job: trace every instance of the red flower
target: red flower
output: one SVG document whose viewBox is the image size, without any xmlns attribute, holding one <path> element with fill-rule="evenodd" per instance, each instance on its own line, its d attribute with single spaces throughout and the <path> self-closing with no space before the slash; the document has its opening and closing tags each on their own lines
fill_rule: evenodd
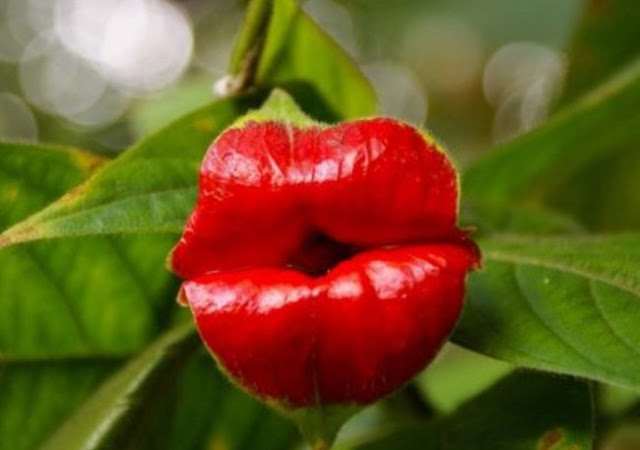
<svg viewBox="0 0 640 450">
<path fill-rule="evenodd" d="M 180 296 L 191 307 L 201 336 L 224 370 L 250 392 L 290 408 L 336 404 L 366 404 L 386 395 L 413 377 L 431 360 L 452 331 L 461 310 L 466 272 L 480 263 L 477 248 L 456 225 L 458 193 L 456 171 L 436 144 L 408 125 L 389 119 L 380 118 L 349 122 L 331 127 L 313 123 L 303 127 L 279 121 L 248 121 L 221 134 L 210 147 L 202 165 L 197 205 L 172 256 L 172 268 L 185 279 Z"/>
</svg>

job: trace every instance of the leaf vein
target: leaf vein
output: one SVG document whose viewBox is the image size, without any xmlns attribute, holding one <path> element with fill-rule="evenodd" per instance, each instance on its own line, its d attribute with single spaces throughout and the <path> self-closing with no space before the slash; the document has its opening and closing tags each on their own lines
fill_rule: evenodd
<svg viewBox="0 0 640 450">
<path fill-rule="evenodd" d="M 600 295 L 595 291 L 594 286 L 594 280 L 588 280 L 588 286 L 595 308 L 614 337 L 621 342 L 622 345 L 628 349 L 633 353 L 640 356 L 640 351 L 627 341 L 627 340 L 613 325 L 611 320 L 608 316 L 604 311 L 602 307 L 600 299 Z"/>
<path fill-rule="evenodd" d="M 611 277 L 596 273 L 566 264 L 544 260 L 539 258 L 529 257 L 524 257 L 503 252 L 492 250 L 485 253 L 486 259 L 491 259 L 497 261 L 515 264 L 536 266 L 568 273 L 584 278 L 599 281 L 630 293 L 637 297 L 640 297 L 640 288 L 635 286 L 635 281 L 630 280 L 624 283 Z"/>
<path fill-rule="evenodd" d="M 58 294 L 63 304 L 67 310 L 71 319 L 71 321 L 74 325 L 83 344 L 88 345 L 90 341 L 88 333 L 86 329 L 72 304 L 72 300 L 69 296 L 65 288 L 56 277 L 51 274 L 49 270 L 42 261 L 30 247 L 22 247 L 22 249 L 34 263 L 35 267 L 43 274 L 44 278 L 48 280 Z"/>
<path fill-rule="evenodd" d="M 518 266 L 513 264 L 511 266 L 511 272 L 522 298 L 528 306 L 530 311 L 538 320 L 542 326 L 554 336 L 567 348 L 571 350 L 585 362 L 594 367 L 602 369 L 606 373 L 616 373 L 609 370 L 607 366 L 601 364 L 577 348 L 574 344 L 569 341 L 559 332 L 547 322 L 537 309 L 535 303 L 527 293 L 527 290 L 522 283 L 521 277 L 518 274 Z"/>
</svg>

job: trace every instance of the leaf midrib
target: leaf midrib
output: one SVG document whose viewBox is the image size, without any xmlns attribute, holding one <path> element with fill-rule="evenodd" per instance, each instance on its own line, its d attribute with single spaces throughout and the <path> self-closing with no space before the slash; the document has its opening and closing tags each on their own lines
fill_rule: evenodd
<svg viewBox="0 0 640 450">
<path fill-rule="evenodd" d="M 183 226 L 183 220 L 178 223 L 172 223 L 168 222 L 160 226 L 146 227 L 123 226 L 122 228 L 102 231 L 81 231 L 58 233 L 42 233 L 42 227 L 54 229 L 57 224 L 72 221 L 78 217 L 82 217 L 93 212 L 111 209 L 120 205 L 146 198 L 157 197 L 161 198 L 165 196 L 186 194 L 193 190 L 195 186 L 165 189 L 126 196 L 115 200 L 97 204 L 91 207 L 81 209 L 75 212 L 61 215 L 53 219 L 46 219 L 39 221 L 39 214 L 19 223 L 0 234 L 0 249 L 25 242 L 49 238 L 62 238 L 76 236 L 87 236 L 145 232 L 150 233 L 179 233 Z M 47 213 L 46 209 L 41 213 Z"/>
<path fill-rule="evenodd" d="M 562 272 L 578 276 L 590 280 L 598 281 L 612 286 L 640 298 L 640 289 L 633 284 L 627 284 L 601 273 L 599 274 L 585 269 L 561 262 L 557 258 L 555 261 L 547 260 L 537 257 L 527 256 L 523 256 L 499 250 L 491 250 L 484 252 L 486 259 L 515 264 L 534 266 Z"/>
</svg>

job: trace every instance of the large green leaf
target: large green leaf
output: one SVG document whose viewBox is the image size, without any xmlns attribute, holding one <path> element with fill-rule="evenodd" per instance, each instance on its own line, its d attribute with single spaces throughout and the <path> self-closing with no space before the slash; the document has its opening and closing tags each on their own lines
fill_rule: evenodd
<svg viewBox="0 0 640 450">
<path fill-rule="evenodd" d="M 163 429 L 166 433 L 154 433 L 147 437 L 149 449 L 164 448 L 187 450 L 204 450 L 212 448 L 270 450 L 281 450 L 299 447 L 300 433 L 292 422 L 277 414 L 264 405 L 232 385 L 218 369 L 210 355 L 203 348 L 191 360 L 177 381 L 177 385 L 158 408 L 162 415 L 155 423 L 155 429 Z"/>
<path fill-rule="evenodd" d="M 114 356 L 125 355 L 138 348 L 165 326 L 169 319 L 175 282 L 162 266 L 166 254 L 175 238 L 163 235 L 130 238 L 112 237 L 30 243 L 19 247 L 4 249 L 0 254 L 0 355 L 5 364 L 18 363 L 24 358 L 80 357 L 97 353 Z"/>
<path fill-rule="evenodd" d="M 0 449 L 31 449 L 58 421 L 78 404 L 119 360 L 108 357 L 61 357 L 61 354 L 77 353 L 83 343 L 69 338 L 76 335 L 72 306 L 65 303 L 70 285 L 66 280 L 57 280 L 51 273 L 52 253 L 57 251 L 55 247 L 29 245 L 0 251 Z M 102 158 L 68 148 L 12 143 L 0 143 L 0 230 L 45 205 L 81 181 L 105 162 Z M 76 269 L 67 250 L 66 257 L 57 257 L 60 262 L 71 264 L 60 271 Z"/>
<path fill-rule="evenodd" d="M 137 448 L 137 439 L 143 439 L 146 434 L 145 425 L 148 425 L 148 416 L 161 396 L 166 384 L 170 383 L 176 372 L 185 362 L 187 357 L 198 347 L 199 341 L 197 334 L 190 323 L 174 329 L 164 335 L 104 383 L 64 424 L 54 435 L 45 442 L 42 449 L 63 449 L 72 450 L 106 448 Z"/>
<path fill-rule="evenodd" d="M 192 325 L 182 325 L 165 334 L 105 382 L 44 444 L 43 449 L 87 450 L 100 448 L 141 449 L 171 448 L 177 450 L 189 450 L 213 448 L 240 449 L 288 449 L 299 441 L 297 430 L 291 424 L 231 385 L 218 371 L 209 355 L 202 351 L 198 336 Z"/>
<path fill-rule="evenodd" d="M 140 142 L 79 187 L 75 189 L 47 208 L 0 235 L 0 247 L 20 242 L 57 237 L 127 233 L 178 233 L 182 230 L 185 220 L 195 201 L 198 167 L 206 149 L 213 139 L 239 115 L 262 99 L 261 94 L 248 97 L 222 100 L 188 115 Z M 144 279 L 144 284 L 154 286 L 148 279 Z M 170 249 L 165 245 L 163 251 Z"/>
<path fill-rule="evenodd" d="M 516 372 L 502 380 L 488 390 L 462 406 L 452 415 L 439 420 L 411 426 L 396 431 L 384 437 L 359 445 L 347 446 L 343 448 L 404 450 L 420 448 L 450 450 L 529 450 L 533 449 L 548 450 L 572 450 L 592 448 L 592 402 L 588 383 L 573 379 L 547 376 L 534 372 Z"/>
<path fill-rule="evenodd" d="M 231 62 L 231 71 L 242 79 L 241 83 L 266 87 L 283 86 L 294 95 L 304 109 L 318 119 L 333 121 L 372 115 L 376 109 L 376 100 L 373 88 L 347 54 L 300 8 L 295 0 L 255 0 L 250 4 L 245 23 L 240 33 Z"/>
<path fill-rule="evenodd" d="M 49 360 L 23 360 L 9 364 L 0 364 L 0 450 L 32 450 L 67 416 L 90 394 L 101 381 L 121 363 L 121 359 L 94 357 L 96 358 L 53 358 Z"/>
<path fill-rule="evenodd" d="M 637 325 L 640 314 L 640 235 L 630 235 L 546 238 L 534 237 L 509 237 L 489 239 L 480 241 L 485 268 L 469 278 L 467 303 L 461 320 L 454 335 L 454 341 L 469 348 L 518 365 L 577 375 L 624 386 L 640 389 L 640 330 Z"/>
<path fill-rule="evenodd" d="M 548 123 L 533 131 L 503 145 L 468 168 L 462 177 L 463 199 L 501 206 L 516 201 L 532 201 L 551 191 L 577 172 L 611 154 L 640 142 L 640 129 L 637 125 L 640 121 L 640 60 L 636 60 L 610 80 L 568 108 L 554 116 Z"/>
<path fill-rule="evenodd" d="M 90 238 L 61 242 L 41 242 L 4 249 L 0 253 L 0 365 L 19 363 L 23 358 L 50 359 L 56 357 L 78 357 L 99 354 L 118 356 L 142 345 L 166 322 L 167 288 L 173 287 L 172 278 L 161 266 L 165 253 L 173 241 L 166 236 L 127 238 L 118 237 Z M 81 181 L 105 161 L 100 158 L 76 151 L 47 147 L 13 144 L 0 144 L 0 169 L 5 175 L 0 180 L 0 222 L 6 226 L 41 208 Z"/>
<path fill-rule="evenodd" d="M 170 275 L 162 267 L 162 261 L 172 241 L 165 236 L 140 238 L 90 238 L 60 241 L 29 243 L 0 251 L 0 448 L 7 444 L 12 449 L 30 449 L 75 406 L 125 355 L 141 346 L 167 322 L 175 286 Z M 0 227 L 6 227 L 43 207 L 80 182 L 105 163 L 105 159 L 74 150 L 49 146 L 1 143 L 0 151 Z"/>
</svg>

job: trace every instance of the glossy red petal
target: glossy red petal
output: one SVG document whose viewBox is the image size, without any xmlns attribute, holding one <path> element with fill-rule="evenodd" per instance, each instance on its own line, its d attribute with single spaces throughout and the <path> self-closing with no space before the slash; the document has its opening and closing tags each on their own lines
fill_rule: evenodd
<svg viewBox="0 0 640 450">
<path fill-rule="evenodd" d="M 457 181 L 455 171 L 445 156 L 410 126 L 390 119 L 373 119 L 348 123 L 322 130 L 318 137 L 314 158 L 316 167 L 311 200 L 314 226 L 338 241 L 364 246 L 373 246 L 434 239 L 445 240 L 457 237 Z"/>
<path fill-rule="evenodd" d="M 271 265 L 277 265 L 286 260 L 289 254 L 295 251 L 303 239 L 308 225 L 305 217 L 298 212 L 300 201 L 300 188 L 288 184 L 280 168 L 290 152 L 288 129 L 284 125 L 271 123 L 261 124 L 252 123 L 241 129 L 231 129 L 222 134 L 209 149 L 202 164 L 199 183 L 200 187 L 196 206 L 187 223 L 181 239 L 172 254 L 172 269 L 183 278 L 190 278 L 214 270 Z"/>
<path fill-rule="evenodd" d="M 367 247 L 432 240 L 456 240 L 461 234 L 456 227 L 457 203 L 457 183 L 455 171 L 445 156 L 411 127 L 390 119 L 371 119 L 351 122 L 328 128 L 313 127 L 300 129 L 284 123 L 255 122 L 225 132 L 210 146 L 201 169 L 199 194 L 196 207 L 172 256 L 173 270 L 184 278 L 192 278 L 211 271 L 267 266 L 280 266 L 289 262 L 311 234 L 320 232 L 345 245 Z"/>
<path fill-rule="evenodd" d="M 366 251 L 341 263 L 323 277 L 312 278 L 293 270 L 272 268 L 249 269 L 223 273 L 211 273 L 185 282 L 181 290 L 191 308 L 204 341 L 226 371 L 257 396 L 276 399 L 292 407 L 310 406 L 319 404 L 368 403 L 392 391 L 411 378 L 429 362 L 452 331 L 460 311 L 464 295 L 464 279 L 468 270 L 478 264 L 478 254 L 473 243 L 406 246 Z"/>
</svg>

